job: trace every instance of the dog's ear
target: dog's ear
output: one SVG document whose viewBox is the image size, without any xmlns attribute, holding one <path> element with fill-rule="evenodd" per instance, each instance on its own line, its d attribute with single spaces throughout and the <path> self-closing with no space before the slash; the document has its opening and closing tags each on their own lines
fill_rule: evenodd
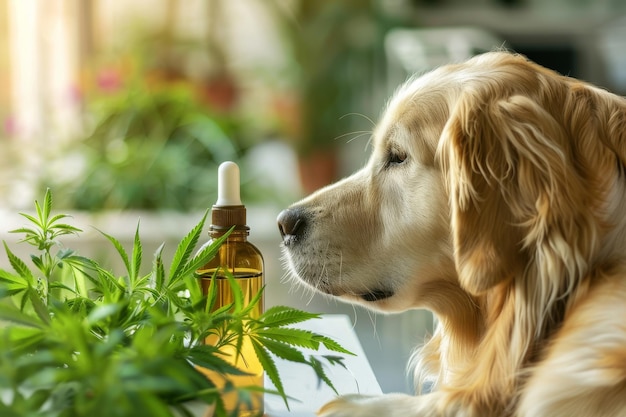
<svg viewBox="0 0 626 417">
<path fill-rule="evenodd" d="M 461 285 L 469 292 L 478 294 L 515 276 L 526 275 L 529 264 L 544 271 L 534 272 L 551 276 L 557 289 L 563 286 L 561 279 L 568 264 L 581 260 L 578 242 L 593 242 L 595 238 L 591 207 L 587 207 L 584 179 L 577 173 L 573 145 L 564 128 L 547 109 L 528 97 L 519 95 L 498 99 L 486 99 L 490 93 L 466 92 L 457 103 L 444 129 L 439 146 L 439 156 L 449 190 L 452 228 L 457 269 Z"/>
</svg>

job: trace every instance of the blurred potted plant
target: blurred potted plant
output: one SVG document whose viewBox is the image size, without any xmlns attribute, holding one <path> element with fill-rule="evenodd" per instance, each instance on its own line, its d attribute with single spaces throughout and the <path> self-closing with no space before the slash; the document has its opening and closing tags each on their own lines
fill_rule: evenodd
<svg viewBox="0 0 626 417">
<path fill-rule="evenodd" d="M 212 114 L 196 100 L 190 88 L 186 85 L 168 84 L 161 87 L 151 87 L 143 80 L 133 80 L 129 86 L 94 103 L 93 117 L 98 121 L 92 132 L 84 141 L 72 145 L 72 150 L 67 154 L 80 154 L 83 159 L 82 172 L 76 172 L 66 183 L 52 185 L 65 190 L 60 202 L 65 206 L 83 210 L 98 210 L 115 208 L 156 209 L 170 209 L 182 211 L 208 206 L 207 195 L 213 195 L 217 184 L 215 174 L 217 166 L 223 160 L 238 160 L 246 150 L 239 136 L 237 121 L 227 115 Z M 244 184 L 243 195 L 247 195 Z"/>
<path fill-rule="evenodd" d="M 241 93 L 236 75 L 228 68 L 223 46 L 212 31 L 204 38 L 180 34 L 176 27 L 181 6 L 176 0 L 168 0 L 166 18 L 157 29 L 148 31 L 140 23 L 128 36 L 127 46 L 111 60 L 106 58 L 107 50 L 91 51 L 90 71 L 86 71 L 81 96 L 84 101 L 86 134 L 53 157 L 60 161 L 42 175 L 41 190 L 50 187 L 57 189 L 57 200 L 64 207 L 93 211 L 124 208 L 150 210 L 169 210 L 185 211 L 201 209 L 212 203 L 207 196 L 215 194 L 217 164 L 229 159 L 245 165 L 246 152 L 259 142 L 238 107 Z M 242 196 L 249 204 L 279 193 L 258 181 L 250 186 L 243 167 Z M 220 2 L 207 2 L 207 18 L 214 21 L 209 27 L 219 26 L 214 22 L 220 15 Z M 59 176 L 57 168 L 59 164 L 64 165 Z"/>
<path fill-rule="evenodd" d="M 140 272 L 143 256 L 138 227 L 131 253 L 127 253 L 117 239 L 103 232 L 104 237 L 115 247 L 126 268 L 122 275 L 117 275 L 102 265 L 60 245 L 59 237 L 81 231 L 65 222 L 67 215 L 52 215 L 52 195 L 47 192 L 42 205 L 36 202 L 36 215 L 23 214 L 30 224 L 12 232 L 24 234 L 23 241 L 33 246 L 32 267 L 15 255 L 5 242 L 5 249 L 13 271 L 0 270 L 0 415 L 7 417 L 39 416 L 52 417 L 92 416 L 97 417 L 149 415 L 157 417 L 190 416 L 189 401 L 204 403 L 217 416 L 227 416 L 221 395 L 235 391 L 245 404 L 253 387 L 236 388 L 228 383 L 229 377 L 242 372 L 222 355 L 225 348 L 234 348 L 239 355 L 243 337 L 248 339 L 277 390 L 272 392 L 287 400 L 272 354 L 314 369 L 321 381 L 333 386 L 324 372 L 322 363 L 342 364 L 341 357 L 333 355 L 304 355 L 296 346 L 314 349 L 323 346 L 335 352 L 349 353 L 334 341 L 321 335 L 286 326 L 318 317 L 317 315 L 282 306 L 271 307 L 259 318 L 250 317 L 248 313 L 259 299 L 260 293 L 247 306 L 242 302 L 243 294 L 233 279 L 231 285 L 236 295 L 234 304 L 212 311 L 216 295 L 213 288 L 205 295 L 193 273 L 217 252 L 220 240 L 192 255 L 202 230 L 206 214 L 179 244 L 168 268 L 162 257 L 163 245 L 155 252 L 151 270 L 146 275 Z M 213 371 L 215 378 L 224 378 L 225 385 L 201 373 L 200 369 Z M 209 334 L 219 338 L 213 346 L 202 343 Z"/>
<path fill-rule="evenodd" d="M 206 199 L 216 191 L 216 167 L 225 160 L 242 161 L 249 148 L 255 144 L 248 138 L 245 123 L 237 112 L 221 107 L 226 99 L 219 86 L 199 85 L 179 74 L 164 61 L 155 67 L 135 54 L 135 58 L 122 61 L 120 65 L 101 68 L 94 78 L 94 85 L 86 95 L 85 121 L 89 132 L 83 140 L 70 142 L 54 159 L 60 162 L 49 165 L 49 171 L 43 174 L 41 188 L 52 187 L 59 190 L 57 200 L 64 207 L 93 211 L 115 208 L 154 210 L 159 209 L 185 211 L 201 209 L 212 203 Z M 242 195 L 247 201 L 254 202 L 265 192 L 270 195 L 276 191 L 263 189 L 263 184 L 248 185 L 244 178 L 242 185 Z"/>
<path fill-rule="evenodd" d="M 382 39 L 382 29 L 385 23 L 385 16 L 376 0 L 308 1 L 298 2 L 295 22 L 286 21 L 286 35 L 292 42 L 291 46 L 294 62 L 298 69 L 299 76 L 297 80 L 295 110 L 287 124 L 300 160 L 300 174 L 305 192 L 310 192 L 335 180 L 338 174 L 336 149 L 343 139 L 350 136 L 354 126 L 353 119 L 343 116 L 364 110 L 364 102 L 375 86 Z"/>
</svg>

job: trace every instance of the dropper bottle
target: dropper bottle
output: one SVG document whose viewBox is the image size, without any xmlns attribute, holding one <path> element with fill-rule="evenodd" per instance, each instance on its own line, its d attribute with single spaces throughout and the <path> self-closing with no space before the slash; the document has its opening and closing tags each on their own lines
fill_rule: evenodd
<svg viewBox="0 0 626 417">
<path fill-rule="evenodd" d="M 248 241 L 249 229 L 246 218 L 246 208 L 242 203 L 240 197 L 240 176 L 239 167 L 233 162 L 228 161 L 221 164 L 218 169 L 218 198 L 211 211 L 211 224 L 209 229 L 210 243 L 233 228 L 226 241 L 222 243 L 215 257 L 197 271 L 204 294 L 208 293 L 209 286 L 214 275 L 217 292 L 217 298 L 213 308 L 217 309 L 234 301 L 233 291 L 223 269 L 228 269 L 244 293 L 244 306 L 248 304 L 264 286 L 264 263 L 262 255 L 258 248 Z M 236 361 L 234 348 L 225 359 L 232 361 L 235 365 L 251 375 L 231 376 L 228 378 L 237 386 L 263 386 L 263 369 L 249 341 L 244 339 L 240 358 Z M 239 410 L 238 416 L 261 415 L 263 410 L 263 399 L 261 393 L 251 392 L 254 410 Z M 254 318 L 260 317 L 264 308 L 263 297 L 249 314 Z M 233 411 L 236 407 L 237 397 L 224 398 L 226 409 Z M 209 337 L 205 342 L 212 345 L 215 341 Z"/>
</svg>

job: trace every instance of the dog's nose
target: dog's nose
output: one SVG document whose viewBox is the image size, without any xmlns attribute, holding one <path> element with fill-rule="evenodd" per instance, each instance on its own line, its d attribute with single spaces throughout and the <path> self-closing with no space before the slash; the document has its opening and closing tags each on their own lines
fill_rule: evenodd
<svg viewBox="0 0 626 417">
<path fill-rule="evenodd" d="M 306 223 L 304 212 L 301 208 L 289 208 L 291 209 L 286 209 L 280 212 L 277 218 L 278 228 L 285 244 L 289 244 L 301 236 L 304 231 Z"/>
</svg>

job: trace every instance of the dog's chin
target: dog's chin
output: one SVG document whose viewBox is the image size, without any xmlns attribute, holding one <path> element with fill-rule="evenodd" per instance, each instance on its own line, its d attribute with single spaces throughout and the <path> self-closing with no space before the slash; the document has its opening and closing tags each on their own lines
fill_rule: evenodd
<svg viewBox="0 0 626 417">
<path fill-rule="evenodd" d="M 332 286 L 325 282 L 318 282 L 315 286 L 306 280 L 296 275 L 295 278 L 300 284 L 312 289 L 321 294 L 353 304 L 359 304 L 372 309 L 387 311 L 393 303 L 394 291 L 390 289 L 381 288 L 359 292 Z"/>
<path fill-rule="evenodd" d="M 301 258 L 293 256 L 288 250 L 284 250 L 283 255 L 283 260 L 288 271 L 288 275 L 297 283 L 307 288 L 312 289 L 317 292 L 346 302 L 363 305 L 374 309 L 387 310 L 385 306 L 393 304 L 393 299 L 396 293 L 393 289 L 382 286 L 373 286 L 370 288 L 365 288 L 361 287 L 357 289 L 342 285 L 336 284 L 342 279 L 336 278 L 342 273 L 332 274 L 326 266 L 317 268 L 313 263 L 298 263 L 297 260 Z M 312 271 L 327 270 L 326 276 L 322 277 Z"/>
</svg>

